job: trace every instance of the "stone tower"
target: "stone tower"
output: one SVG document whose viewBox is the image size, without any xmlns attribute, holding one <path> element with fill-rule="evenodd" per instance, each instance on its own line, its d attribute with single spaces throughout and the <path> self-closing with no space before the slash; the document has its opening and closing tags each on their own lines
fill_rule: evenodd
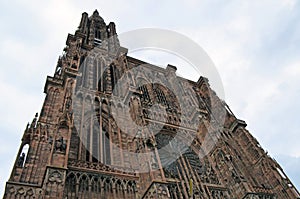
<svg viewBox="0 0 300 199">
<path fill-rule="evenodd" d="M 207 78 L 201 77 L 195 82 L 176 76 L 176 66 L 169 65 L 164 69 L 131 57 L 127 55 L 127 49 L 120 46 L 116 31 L 115 24 L 111 22 L 107 25 L 96 10 L 90 17 L 87 13 L 82 13 L 82 18 L 76 33 L 68 35 L 63 55 L 59 57 L 54 75 L 47 77 L 44 89 L 46 96 L 40 115 L 36 114 L 33 120 L 25 129 L 18 154 L 10 177 L 7 183 L 4 198 L 56 198 L 66 199 L 101 198 L 105 199 L 114 198 L 127 199 L 156 198 L 243 199 L 291 199 L 300 198 L 299 193 L 276 161 L 267 155 L 258 142 L 247 130 L 245 122 L 235 117 L 225 102 L 221 100 L 211 88 Z"/>
</svg>

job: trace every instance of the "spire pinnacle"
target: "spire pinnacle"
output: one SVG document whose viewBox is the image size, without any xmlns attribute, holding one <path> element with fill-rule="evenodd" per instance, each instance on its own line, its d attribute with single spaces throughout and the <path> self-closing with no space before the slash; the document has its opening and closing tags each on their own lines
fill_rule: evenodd
<svg viewBox="0 0 300 199">
<path fill-rule="evenodd" d="M 93 12 L 93 15 L 99 16 L 99 13 L 97 9 Z"/>
</svg>

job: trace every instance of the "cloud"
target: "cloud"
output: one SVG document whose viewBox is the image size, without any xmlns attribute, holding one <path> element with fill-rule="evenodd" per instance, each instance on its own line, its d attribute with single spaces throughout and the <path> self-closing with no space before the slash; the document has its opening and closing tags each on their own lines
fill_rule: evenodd
<svg viewBox="0 0 300 199">
<path fill-rule="evenodd" d="M 300 180 L 299 175 L 300 161 L 300 157 L 295 157 L 284 155 L 276 155 L 275 157 L 278 162 L 280 162 L 281 166 L 282 167 L 283 167 L 286 174 L 289 178 L 294 184 L 298 189 L 299 191 Z"/>
</svg>

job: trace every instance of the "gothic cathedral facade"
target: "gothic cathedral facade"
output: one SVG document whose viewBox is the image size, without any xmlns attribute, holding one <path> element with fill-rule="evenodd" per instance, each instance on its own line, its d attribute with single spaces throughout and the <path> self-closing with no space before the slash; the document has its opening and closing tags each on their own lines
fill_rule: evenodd
<svg viewBox="0 0 300 199">
<path fill-rule="evenodd" d="M 236 118 L 224 101 L 219 98 L 210 86 L 207 78 L 202 77 L 196 82 L 176 76 L 176 66 L 168 65 L 165 69 L 128 56 L 126 48 L 120 46 L 116 31 L 115 25 L 112 21 L 107 25 L 96 10 L 91 16 L 83 12 L 80 24 L 75 33 L 68 35 L 63 55 L 59 57 L 54 75 L 47 77 L 44 89 L 46 96 L 40 114 L 36 114 L 33 120 L 25 129 L 17 157 L 9 179 L 6 184 L 4 198 L 67 199 L 101 198 L 106 199 L 118 198 L 131 199 L 169 198 L 176 199 L 192 198 L 201 199 L 291 199 L 300 198 L 299 193 L 276 161 L 266 154 L 257 141 L 247 130 L 245 122 Z"/>
</svg>

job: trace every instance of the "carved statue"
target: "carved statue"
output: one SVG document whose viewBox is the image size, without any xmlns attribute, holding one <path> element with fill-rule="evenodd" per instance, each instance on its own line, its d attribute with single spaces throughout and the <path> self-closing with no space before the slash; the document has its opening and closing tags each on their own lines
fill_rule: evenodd
<svg viewBox="0 0 300 199">
<path fill-rule="evenodd" d="M 68 97 L 66 103 L 66 109 L 69 109 L 70 108 L 72 104 L 72 100 L 71 97 Z"/>
<path fill-rule="evenodd" d="M 25 153 L 23 152 L 21 156 L 19 158 L 17 163 L 18 167 L 23 167 L 23 165 L 25 158 Z"/>
<path fill-rule="evenodd" d="M 53 143 L 53 138 L 50 136 L 48 139 L 48 142 L 51 146 Z"/>
<path fill-rule="evenodd" d="M 66 150 L 66 141 L 62 138 L 64 137 L 60 137 L 59 139 L 55 141 L 55 145 L 54 148 L 55 146 L 55 151 L 60 150 L 58 151 L 65 152 Z"/>
<path fill-rule="evenodd" d="M 156 145 L 155 140 L 151 137 L 152 138 L 148 138 L 146 141 L 146 145 L 151 149 L 154 149 L 152 148 L 156 147 Z"/>
</svg>

